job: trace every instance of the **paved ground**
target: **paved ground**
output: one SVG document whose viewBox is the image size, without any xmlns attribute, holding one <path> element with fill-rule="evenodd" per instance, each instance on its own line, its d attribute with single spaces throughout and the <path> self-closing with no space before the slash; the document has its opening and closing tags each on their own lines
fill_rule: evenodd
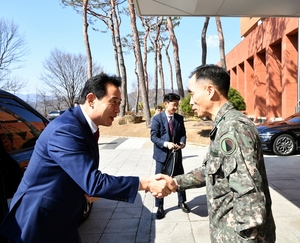
<svg viewBox="0 0 300 243">
<path fill-rule="evenodd" d="M 155 216 L 157 209 L 154 205 L 154 200 L 150 193 L 139 192 L 134 204 L 113 201 L 102 199 L 94 203 L 93 209 L 89 219 L 79 227 L 83 243 L 202 243 L 209 243 L 208 220 L 206 203 L 205 188 L 187 190 L 187 203 L 193 211 L 187 215 L 177 208 L 177 194 L 172 194 L 165 199 L 166 218 L 158 221 Z M 300 156 L 278 157 L 274 155 L 265 155 L 265 159 L 273 206 L 273 212 L 277 228 L 277 243 L 295 243 L 300 242 Z M 152 158 L 152 144 L 150 140 L 145 138 L 129 138 L 101 137 L 99 143 L 101 160 L 99 169 L 104 173 L 115 175 L 129 175 L 148 176 L 154 174 L 155 164 Z M 207 147 L 197 146 L 188 143 L 183 152 L 184 167 L 186 172 L 201 165 Z"/>
</svg>

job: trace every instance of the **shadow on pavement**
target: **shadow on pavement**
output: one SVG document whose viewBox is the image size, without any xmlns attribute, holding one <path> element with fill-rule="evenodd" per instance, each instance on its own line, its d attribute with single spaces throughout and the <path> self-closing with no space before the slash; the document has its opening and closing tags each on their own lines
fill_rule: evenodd
<svg viewBox="0 0 300 243">
<path fill-rule="evenodd" d="M 187 156 L 183 156 L 182 158 L 183 160 L 186 159 L 196 157 L 198 157 L 198 155 L 191 155 Z"/>
<path fill-rule="evenodd" d="M 79 230 L 81 237 L 83 243 L 93 242 L 94 243 L 111 243 L 120 242 L 124 243 L 141 242 L 145 242 L 145 238 L 149 242 L 151 232 L 152 214 L 147 207 L 143 205 L 141 194 L 138 193 L 134 204 L 109 200 L 105 199 L 101 199 L 94 203 L 92 212 L 88 220 L 80 226 Z"/>
<path fill-rule="evenodd" d="M 284 156 L 278 156 L 271 153 L 264 153 L 265 163 L 266 167 L 269 186 L 277 192 L 295 205 L 300 208 L 300 159 L 300 155 Z"/>
<path fill-rule="evenodd" d="M 193 213 L 201 217 L 207 217 L 208 215 L 207 204 L 207 200 L 206 195 L 202 195 L 195 197 L 191 200 L 187 202 L 187 203 L 191 209 L 191 213 Z"/>
</svg>

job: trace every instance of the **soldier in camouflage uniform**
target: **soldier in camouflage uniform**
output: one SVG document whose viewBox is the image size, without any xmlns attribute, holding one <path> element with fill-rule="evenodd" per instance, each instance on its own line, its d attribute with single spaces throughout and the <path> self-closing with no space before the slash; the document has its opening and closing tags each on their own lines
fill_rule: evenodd
<svg viewBox="0 0 300 243">
<path fill-rule="evenodd" d="M 205 65 L 197 68 L 192 72 L 189 84 L 189 91 L 191 94 L 191 104 L 195 113 L 200 117 L 208 117 L 214 121 L 214 126 L 210 134 L 211 142 L 206 156 L 201 167 L 183 175 L 179 175 L 175 177 L 175 181 L 178 185 L 178 190 L 183 190 L 206 186 L 208 210 L 210 225 L 210 232 L 211 242 L 223 243 L 232 242 L 258 242 L 271 243 L 275 242 L 275 225 L 272 214 L 271 207 L 271 200 L 260 141 L 256 127 L 245 115 L 235 109 L 227 99 L 227 95 L 230 84 L 230 78 L 227 72 L 223 69 L 215 65 Z"/>
</svg>

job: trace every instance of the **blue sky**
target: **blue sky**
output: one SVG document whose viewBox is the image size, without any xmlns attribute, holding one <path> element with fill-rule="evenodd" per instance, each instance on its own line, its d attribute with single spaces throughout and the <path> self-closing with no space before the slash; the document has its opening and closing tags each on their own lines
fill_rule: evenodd
<svg viewBox="0 0 300 243">
<path fill-rule="evenodd" d="M 28 81 L 28 86 L 22 89 L 21 93 L 26 94 L 35 93 L 36 87 L 40 88 L 43 84 L 39 78 L 43 70 L 42 63 L 50 56 L 50 52 L 56 48 L 74 54 L 85 54 L 85 48 L 83 38 L 82 16 L 70 7 L 65 8 L 61 6 L 60 1 L 54 0 L 40 1 L 42 0 L 0 0 L 0 18 L 14 22 L 19 28 L 19 33 L 24 36 L 29 51 L 28 55 L 24 58 L 24 68 L 14 71 L 13 75 Z M 195 67 L 201 64 L 201 50 L 200 39 L 205 17 L 185 17 L 181 19 L 181 24 L 175 30 L 179 46 L 179 51 L 183 83 L 186 89 L 189 74 Z M 110 33 L 103 33 L 94 31 L 90 29 L 89 34 L 93 59 L 95 61 L 104 68 L 105 72 L 111 74 L 115 74 L 115 65 Z M 223 17 L 221 18 L 225 41 L 225 52 L 227 53 L 231 50 L 241 41 L 240 34 L 240 18 Z M 208 53 L 207 58 L 207 63 L 217 63 L 220 57 L 219 52 L 218 34 L 215 23 L 215 18 L 211 18 L 207 34 Z M 135 82 L 133 54 L 125 55 L 125 61 L 129 84 L 128 86 L 129 92 L 132 88 L 131 83 Z M 122 23 L 121 34 L 123 37 L 131 31 L 129 18 L 124 18 Z M 165 63 L 165 76 L 166 88 L 170 87 L 170 84 L 166 59 L 164 59 Z M 150 55 L 149 61 L 148 72 L 153 78 L 153 60 Z M 96 28 L 104 30 L 105 26 L 98 21 Z M 169 53 L 172 58 L 173 46 L 169 46 Z"/>
</svg>

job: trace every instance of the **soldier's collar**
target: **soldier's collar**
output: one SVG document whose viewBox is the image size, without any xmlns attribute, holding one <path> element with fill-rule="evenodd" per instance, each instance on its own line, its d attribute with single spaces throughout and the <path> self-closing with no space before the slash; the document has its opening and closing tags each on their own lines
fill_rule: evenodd
<svg viewBox="0 0 300 243">
<path fill-rule="evenodd" d="M 219 123 L 223 120 L 225 120 L 225 113 L 216 123 L 212 130 L 210 131 L 209 136 L 211 140 L 214 140 L 215 136 L 219 126 Z"/>
<path fill-rule="evenodd" d="M 221 122 L 222 117 L 230 110 L 233 108 L 232 104 L 228 101 L 225 103 L 224 103 L 217 113 L 215 117 L 215 122 L 214 122 L 215 124 L 219 123 L 220 120 Z"/>
</svg>

